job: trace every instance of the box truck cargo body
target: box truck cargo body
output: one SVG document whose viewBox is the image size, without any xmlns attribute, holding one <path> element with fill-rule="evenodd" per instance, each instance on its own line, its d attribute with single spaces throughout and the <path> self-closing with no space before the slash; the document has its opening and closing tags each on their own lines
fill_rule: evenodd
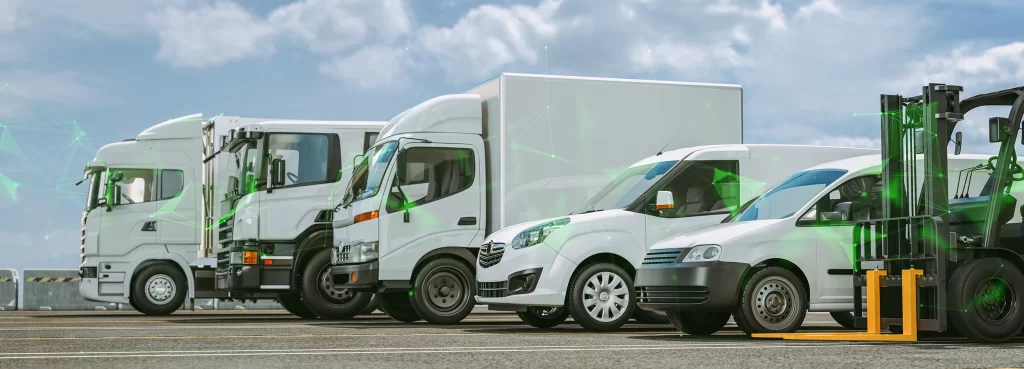
<svg viewBox="0 0 1024 369">
<path fill-rule="evenodd" d="M 742 90 L 739 86 L 656 81 L 513 74 L 503 74 L 462 94 L 435 97 L 392 118 L 360 163 L 334 221 L 333 281 L 338 286 L 381 292 L 381 302 L 392 317 L 406 321 L 424 319 L 433 323 L 458 322 L 472 309 L 475 285 L 473 271 L 478 248 L 485 236 L 511 224 L 569 214 L 633 162 L 661 151 L 698 145 L 742 143 Z"/>
</svg>

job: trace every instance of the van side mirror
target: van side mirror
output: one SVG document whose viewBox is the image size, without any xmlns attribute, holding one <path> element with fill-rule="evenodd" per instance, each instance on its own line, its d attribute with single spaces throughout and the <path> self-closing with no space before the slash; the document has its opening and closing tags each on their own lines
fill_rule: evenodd
<svg viewBox="0 0 1024 369">
<path fill-rule="evenodd" d="M 674 196 L 672 192 L 668 191 L 657 191 L 655 201 L 651 210 L 657 211 L 670 210 L 675 208 L 674 203 Z"/>
<path fill-rule="evenodd" d="M 224 197 L 228 197 L 239 192 L 239 178 L 234 176 L 229 176 L 227 180 L 227 190 Z"/>
<path fill-rule="evenodd" d="M 924 133 L 922 129 L 915 129 L 914 132 L 914 138 L 915 144 L 914 146 L 915 154 L 923 154 L 925 150 L 925 143 L 924 145 L 925 140 Z"/>
<path fill-rule="evenodd" d="M 994 117 L 989 119 L 989 138 L 990 142 L 994 143 L 1006 141 L 1009 137 L 1010 119 L 1003 117 Z"/>
<path fill-rule="evenodd" d="M 284 186 L 285 182 L 286 171 L 285 160 L 281 159 L 272 159 L 270 170 L 271 184 L 272 187 L 279 187 Z"/>
<path fill-rule="evenodd" d="M 962 146 L 962 132 L 956 132 L 955 135 L 955 148 L 954 155 L 960 155 Z"/>
</svg>

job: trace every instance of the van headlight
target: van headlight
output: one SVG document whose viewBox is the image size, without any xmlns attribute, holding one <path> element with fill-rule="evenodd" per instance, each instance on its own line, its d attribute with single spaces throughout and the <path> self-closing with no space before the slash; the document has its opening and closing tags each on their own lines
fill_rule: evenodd
<svg viewBox="0 0 1024 369">
<path fill-rule="evenodd" d="M 550 235 L 553 231 L 566 225 L 570 222 L 570 218 L 562 218 L 531 227 L 523 231 L 515 236 L 510 244 L 513 249 L 519 249 L 535 245 L 543 242 L 548 235 Z"/>
<path fill-rule="evenodd" d="M 721 254 L 721 247 L 718 245 L 700 245 L 692 248 L 690 250 L 680 261 L 683 262 L 712 261 L 718 260 Z"/>
<path fill-rule="evenodd" d="M 358 262 L 365 262 L 372 261 L 377 259 L 379 255 L 379 242 L 370 242 L 366 243 L 363 243 L 357 246 L 359 253 Z"/>
</svg>

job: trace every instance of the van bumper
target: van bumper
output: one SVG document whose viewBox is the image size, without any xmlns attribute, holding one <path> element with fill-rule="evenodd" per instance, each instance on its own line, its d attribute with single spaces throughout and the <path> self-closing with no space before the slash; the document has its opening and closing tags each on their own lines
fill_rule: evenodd
<svg viewBox="0 0 1024 369">
<path fill-rule="evenodd" d="M 368 263 L 357 264 L 337 265 L 332 267 L 330 271 L 335 286 L 347 288 L 355 290 L 363 290 L 376 289 L 379 284 L 379 265 L 378 261 L 366 262 Z"/>
<path fill-rule="evenodd" d="M 638 306 L 645 310 L 668 311 L 731 311 L 738 306 L 741 281 L 750 267 L 745 263 L 713 261 L 678 263 L 669 265 L 647 266 L 637 269 L 634 285 L 638 295 Z"/>
</svg>

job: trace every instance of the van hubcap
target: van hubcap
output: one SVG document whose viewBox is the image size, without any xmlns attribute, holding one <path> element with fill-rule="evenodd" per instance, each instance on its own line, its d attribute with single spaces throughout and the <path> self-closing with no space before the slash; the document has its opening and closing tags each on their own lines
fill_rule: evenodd
<svg viewBox="0 0 1024 369">
<path fill-rule="evenodd" d="M 588 314 L 594 319 L 601 322 L 609 322 L 614 321 L 620 318 L 624 315 L 630 299 L 627 286 L 622 278 L 615 274 L 610 272 L 600 272 L 590 277 L 584 286 L 583 293 L 583 305 Z"/>
</svg>

